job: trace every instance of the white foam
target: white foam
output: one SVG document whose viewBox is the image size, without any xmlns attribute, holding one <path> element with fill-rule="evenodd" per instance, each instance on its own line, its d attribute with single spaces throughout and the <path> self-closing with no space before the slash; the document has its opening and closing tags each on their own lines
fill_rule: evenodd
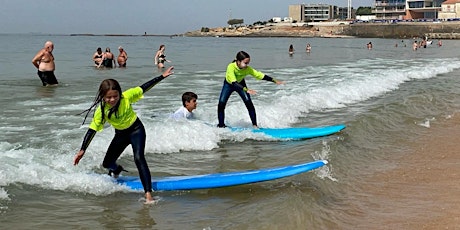
<svg viewBox="0 0 460 230">
<path fill-rule="evenodd" d="M 114 135 L 113 128 L 107 127 L 96 135 L 79 165 L 72 166 L 73 157 L 80 146 L 87 127 L 78 128 L 82 118 L 74 115 L 77 110 L 88 107 L 88 103 L 57 105 L 51 101 L 40 102 L 29 100 L 21 103 L 36 111 L 31 113 L 21 113 L 24 117 L 20 126 L 3 125 L 1 130 L 20 136 L 23 131 L 32 131 L 38 135 L 28 137 L 25 142 L 10 143 L 4 138 L 0 143 L 0 199 L 6 199 L 10 196 L 4 188 L 15 183 L 22 183 L 48 189 L 82 192 L 99 195 L 106 195 L 118 191 L 129 191 L 126 187 L 115 184 L 108 176 L 98 174 L 94 172 L 100 168 L 107 148 Z M 338 109 L 364 102 L 374 97 L 378 97 L 397 89 L 403 84 L 417 79 L 432 78 L 460 67 L 460 61 L 456 59 L 438 59 L 429 60 L 364 59 L 332 66 L 309 66 L 302 68 L 276 69 L 277 78 L 285 80 L 287 84 L 278 86 L 268 82 L 247 80 L 248 85 L 258 91 L 252 98 L 256 108 L 260 127 L 286 127 L 309 117 L 309 113 Z M 195 111 L 199 121 L 176 121 L 168 118 L 168 113 L 172 113 L 180 103 L 179 99 L 172 99 L 168 96 L 148 96 L 135 105 L 135 109 L 144 124 L 147 133 L 146 154 L 172 154 L 184 151 L 207 151 L 217 148 L 223 141 L 242 142 L 248 139 L 271 141 L 273 139 L 251 132 L 232 132 L 227 129 L 216 128 L 217 120 L 217 105 L 222 79 L 211 83 L 204 81 L 205 95 L 200 95 L 198 109 Z M 226 110 L 226 124 L 232 126 L 250 127 L 251 123 L 246 108 L 235 92 L 230 98 Z M 317 171 L 333 181 L 331 164 Z M 313 158 L 317 159 L 329 159 L 329 149 L 325 148 Z M 49 128 L 53 122 L 59 122 L 60 129 Z M 133 154 L 129 146 L 121 156 Z M 218 158 L 220 155 L 207 154 L 208 159 Z M 428 127 L 430 120 L 426 120 L 419 124 Z M 193 155 L 181 154 L 181 158 L 194 157 Z M 41 105 L 51 106 L 46 108 Z"/>
<path fill-rule="evenodd" d="M 0 200 L 10 200 L 8 193 L 4 189 L 0 187 Z"/>
</svg>

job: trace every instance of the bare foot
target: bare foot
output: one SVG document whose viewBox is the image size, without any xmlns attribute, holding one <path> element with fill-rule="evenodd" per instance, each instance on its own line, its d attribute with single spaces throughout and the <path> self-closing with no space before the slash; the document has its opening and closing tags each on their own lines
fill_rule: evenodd
<svg viewBox="0 0 460 230">
<path fill-rule="evenodd" d="M 152 196 L 151 192 L 146 192 L 145 195 L 145 200 L 144 204 L 154 204 L 158 203 L 158 199 L 156 199 L 153 197 Z"/>
<path fill-rule="evenodd" d="M 154 199 L 152 200 L 147 200 L 143 203 L 146 205 L 157 204 L 158 202 L 159 201 Z"/>
</svg>

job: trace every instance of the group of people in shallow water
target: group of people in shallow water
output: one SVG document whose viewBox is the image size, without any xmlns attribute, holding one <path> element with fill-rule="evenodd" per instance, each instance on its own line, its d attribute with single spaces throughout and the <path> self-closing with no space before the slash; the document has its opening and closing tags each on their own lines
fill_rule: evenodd
<svg viewBox="0 0 460 230">
<path fill-rule="evenodd" d="M 88 116 L 92 112 L 93 116 L 82 142 L 80 149 L 73 158 L 73 165 L 79 164 L 96 133 L 103 130 L 104 124 L 108 122 L 115 130 L 115 134 L 106 152 L 101 166 L 107 169 L 109 175 L 116 178 L 124 169 L 121 165 L 117 164 L 117 160 L 126 148 L 131 145 L 134 155 L 134 159 L 145 193 L 145 204 L 155 203 L 152 192 L 151 174 L 145 157 L 146 132 L 143 124 L 131 105 L 143 98 L 143 94 L 174 73 L 174 67 L 172 66 L 163 71 L 161 75 L 150 80 L 139 86 L 123 91 L 118 81 L 114 79 L 106 79 L 101 82 L 94 101 L 90 107 L 80 114 L 86 114 L 82 124 L 84 124 Z M 248 111 L 253 127 L 258 128 L 255 108 L 251 99 L 251 95 L 256 95 L 256 91 L 248 87 L 244 78 L 249 75 L 259 80 L 264 80 L 279 85 L 284 83 L 253 68 L 249 65 L 251 60 L 249 54 L 244 51 L 239 51 L 233 61 L 228 64 L 221 92 L 219 97 L 217 109 L 218 123 L 217 127 L 226 127 L 225 120 L 225 108 L 231 94 L 236 91 L 243 101 Z M 49 81 L 50 77 L 42 77 L 40 73 L 44 71 L 54 71 L 54 58 L 51 53 L 54 47 L 51 42 L 47 42 L 44 49 L 39 52 L 32 60 L 33 64 L 39 69 L 39 75 L 43 82 Z M 193 110 L 197 107 L 198 95 L 192 92 L 184 92 L 182 96 L 182 106 L 169 117 L 176 119 L 189 119 L 194 118 Z M 156 64 L 163 64 L 160 59 L 164 51 L 164 46 L 160 46 L 160 48 L 155 56 Z M 98 50 L 95 55 L 104 62 L 104 57 L 109 57 Z M 115 64 L 112 57 L 111 63 Z M 98 62 L 98 66 L 103 65 Z"/>
<path fill-rule="evenodd" d="M 98 47 L 95 53 L 93 54 L 92 58 L 95 67 L 99 68 L 103 67 L 110 68 L 116 67 L 116 64 L 114 56 L 111 52 L 109 47 L 106 48 L 105 52 L 102 52 L 102 48 Z M 154 57 L 154 62 L 155 66 L 157 66 L 159 70 L 163 69 L 165 67 L 164 62 L 172 62 L 166 59 L 165 52 L 165 45 L 160 45 L 160 46 Z M 126 63 L 128 58 L 126 51 L 125 51 L 122 46 L 118 47 L 119 53 L 118 58 L 117 56 L 118 67 L 126 67 Z"/>
<path fill-rule="evenodd" d="M 109 47 L 108 46 L 103 54 L 101 47 L 98 47 L 95 53 L 93 54 L 92 59 L 94 62 L 94 66 L 98 68 L 104 67 L 108 68 L 112 68 L 116 67 L 116 62 L 114 56 Z M 123 48 L 124 47 L 119 46 L 118 49 L 119 50 L 119 54 L 117 58 L 118 66 L 119 67 L 126 67 L 126 63 L 128 58 L 128 56 L 126 52 Z"/>
</svg>

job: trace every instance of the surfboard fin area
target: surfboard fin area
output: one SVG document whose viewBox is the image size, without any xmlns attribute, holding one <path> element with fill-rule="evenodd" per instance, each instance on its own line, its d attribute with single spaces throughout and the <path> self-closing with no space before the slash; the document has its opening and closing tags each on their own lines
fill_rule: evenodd
<svg viewBox="0 0 460 230">
<path fill-rule="evenodd" d="M 206 189 L 223 187 L 247 184 L 260 182 L 278 179 L 295 175 L 313 170 L 329 164 L 327 160 L 318 160 L 316 161 L 308 162 L 299 164 L 253 170 L 241 171 L 199 175 L 185 176 L 176 176 L 157 178 L 152 178 L 152 188 L 156 191 L 190 190 L 199 189 Z M 126 186 L 134 190 L 142 190 L 143 187 L 139 177 L 131 176 L 121 176 L 115 180 L 118 183 Z"/>
</svg>

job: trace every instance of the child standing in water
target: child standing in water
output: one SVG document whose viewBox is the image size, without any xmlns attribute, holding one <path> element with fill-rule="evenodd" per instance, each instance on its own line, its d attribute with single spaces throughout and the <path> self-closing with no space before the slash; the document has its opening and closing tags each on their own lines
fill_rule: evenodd
<svg viewBox="0 0 460 230">
<path fill-rule="evenodd" d="M 225 120 L 225 108 L 229 98 L 231 94 L 235 91 L 237 92 L 245 104 L 247 109 L 254 128 L 258 128 L 255 108 L 250 97 L 250 95 L 256 94 L 256 91 L 248 88 L 245 81 L 245 76 L 250 75 L 259 80 L 264 80 L 278 84 L 284 84 L 284 82 L 275 79 L 263 73 L 256 70 L 249 66 L 250 60 L 249 54 L 244 51 L 239 51 L 236 56 L 236 59 L 227 66 L 226 75 L 220 95 L 218 105 L 218 127 L 226 127 L 224 120 Z"/>
<path fill-rule="evenodd" d="M 96 133 L 102 130 L 105 122 L 109 122 L 115 129 L 115 135 L 109 146 L 103 161 L 103 167 L 109 169 L 109 175 L 116 178 L 124 170 L 122 166 L 116 163 L 117 160 L 127 146 L 131 144 L 134 155 L 134 160 L 138 170 L 145 193 L 146 204 L 153 203 L 151 176 L 150 171 L 144 156 L 146 137 L 145 129 L 142 123 L 132 108 L 132 104 L 136 102 L 142 98 L 144 93 L 160 82 L 160 81 L 173 74 L 173 67 L 169 67 L 161 76 L 154 78 L 140 86 L 129 89 L 123 92 L 118 82 L 113 79 L 107 79 L 101 82 L 97 95 L 91 107 L 83 112 L 87 112 L 84 122 L 90 111 L 95 109 L 92 121 L 83 140 L 81 148 L 74 158 L 73 164 L 77 165 L 84 155 L 86 150 Z"/>
</svg>

